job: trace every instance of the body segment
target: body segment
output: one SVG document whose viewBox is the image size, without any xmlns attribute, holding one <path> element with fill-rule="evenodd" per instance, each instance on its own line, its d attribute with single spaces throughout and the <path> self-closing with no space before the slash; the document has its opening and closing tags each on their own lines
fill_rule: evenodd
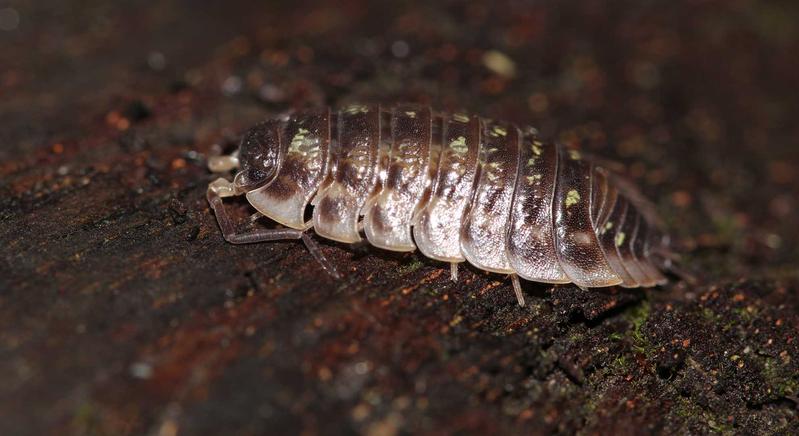
<svg viewBox="0 0 799 436">
<path fill-rule="evenodd" d="M 387 171 L 379 191 L 366 208 L 363 221 L 366 237 L 373 246 L 396 251 L 413 251 L 417 248 L 413 241 L 411 228 L 413 215 L 423 196 L 423 192 L 429 177 L 432 114 L 429 108 L 407 105 L 394 107 L 391 115 L 391 138 Z"/>
<path fill-rule="evenodd" d="M 337 138 L 331 145 L 331 167 L 326 179 L 314 200 L 313 225 L 316 233 L 325 238 L 347 243 L 353 243 L 361 240 L 359 222 L 362 208 L 377 181 L 378 145 L 380 138 L 380 108 L 357 105 L 353 105 L 339 112 L 336 121 Z"/>
<path fill-rule="evenodd" d="M 479 174 L 472 198 L 461 227 L 461 250 L 467 260 L 476 267 L 493 272 L 510 274 L 514 273 L 507 256 L 508 249 L 506 237 L 510 216 L 511 207 L 518 169 L 520 133 L 516 126 L 487 121 L 483 127 L 483 138 L 479 162 Z"/>
<path fill-rule="evenodd" d="M 509 263 L 519 276 L 527 280 L 550 283 L 567 283 L 571 281 L 562 268 L 556 251 L 553 225 L 553 199 L 557 178 L 558 148 L 553 144 L 546 144 L 536 138 L 535 133 L 529 133 L 524 136 L 520 149 L 520 170 L 516 183 L 509 230 L 507 236 Z"/>
<path fill-rule="evenodd" d="M 438 161 L 438 168 L 432 183 L 433 188 L 430 200 L 419 213 L 418 221 L 414 227 L 414 238 L 420 250 L 425 256 L 438 260 L 449 262 L 461 262 L 465 260 L 461 250 L 460 231 L 464 214 L 471 200 L 478 167 L 478 158 L 481 147 L 481 122 L 478 117 L 455 114 L 450 116 L 442 116 L 442 147 Z"/>
<path fill-rule="evenodd" d="M 320 111 L 304 113 L 289 119 L 281 134 L 281 142 L 287 144 L 284 160 L 275 179 L 271 183 L 247 193 L 247 200 L 260 212 L 267 217 L 285 226 L 297 229 L 305 228 L 304 212 L 311 198 L 318 188 L 327 172 L 328 156 L 330 141 L 330 111 L 325 109 Z"/>
</svg>

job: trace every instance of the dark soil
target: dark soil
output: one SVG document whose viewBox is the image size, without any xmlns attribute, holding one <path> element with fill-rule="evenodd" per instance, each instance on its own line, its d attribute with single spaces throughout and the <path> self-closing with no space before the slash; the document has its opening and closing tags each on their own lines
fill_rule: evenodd
<svg viewBox="0 0 799 436">
<path fill-rule="evenodd" d="M 0 391 L 0 434 L 466 434 L 553 433 L 610 434 L 799 434 L 799 124 L 799 8 L 796 2 L 757 1 L 483 2 L 268 2 L 172 0 L 152 3 L 87 1 L 29 2 L 0 7 Z M 293 107 L 356 102 L 414 101 L 534 125 L 547 137 L 611 159 L 656 203 L 684 256 L 682 266 L 702 280 L 694 285 L 672 276 L 669 285 L 645 291 L 616 288 L 586 292 L 572 286 L 525 285 L 528 307 L 518 307 L 505 278 L 466 268 L 455 285 L 446 266 L 416 254 L 402 255 L 323 242 L 323 250 L 346 275 L 339 281 L 325 275 L 298 241 L 236 246 L 224 242 L 204 197 L 209 175 L 204 156 L 232 149 L 244 127 Z M 251 213 L 243 202 L 229 202 L 241 220 Z"/>
</svg>

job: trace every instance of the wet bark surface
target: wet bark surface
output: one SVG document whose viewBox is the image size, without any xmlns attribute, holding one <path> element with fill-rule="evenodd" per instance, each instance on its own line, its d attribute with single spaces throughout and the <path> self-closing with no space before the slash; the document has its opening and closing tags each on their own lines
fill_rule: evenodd
<svg viewBox="0 0 799 436">
<path fill-rule="evenodd" d="M 798 433 L 799 429 L 799 300 L 797 290 L 799 260 L 799 142 L 797 85 L 799 10 L 792 2 L 572 2 L 566 5 L 514 1 L 374 4 L 359 1 L 248 5 L 240 1 L 200 2 L 174 0 L 146 6 L 135 2 L 26 2 L 2 11 L 0 66 L 0 434 L 245 434 L 548 433 L 617 434 Z M 453 284 L 447 266 L 421 257 L 321 241 L 323 252 L 346 274 L 340 281 L 325 275 L 298 241 L 236 246 L 224 243 L 204 197 L 211 176 L 205 168 L 205 156 L 233 149 L 243 128 L 295 106 L 411 101 L 537 126 L 545 137 L 612 159 L 655 202 L 684 256 L 682 266 L 702 279 L 694 285 L 673 276 L 667 286 L 649 290 L 600 289 L 586 292 L 572 286 L 524 285 L 528 307 L 517 307 L 509 281 L 468 267 Z M 226 203 L 243 223 L 252 212 L 242 200 Z"/>
</svg>

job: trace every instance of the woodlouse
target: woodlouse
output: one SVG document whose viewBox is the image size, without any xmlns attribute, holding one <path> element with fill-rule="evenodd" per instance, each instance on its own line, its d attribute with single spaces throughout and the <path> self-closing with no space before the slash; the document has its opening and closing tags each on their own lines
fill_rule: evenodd
<svg viewBox="0 0 799 436">
<path fill-rule="evenodd" d="M 519 304 L 524 304 L 518 278 L 545 283 L 573 283 L 583 288 L 613 286 L 646 287 L 666 282 L 661 270 L 670 258 L 667 238 L 658 230 L 658 222 L 650 206 L 636 190 L 591 159 L 584 159 L 577 151 L 540 140 L 535 129 L 469 115 L 438 113 L 419 105 L 401 104 L 390 107 L 351 105 L 337 112 L 327 108 L 297 112 L 263 122 L 247 131 L 236 154 L 211 158 L 208 167 L 216 173 L 239 169 L 232 182 L 220 177 L 208 186 L 207 196 L 226 240 L 234 244 L 286 239 L 303 239 L 313 256 L 332 274 L 337 275 L 306 231 L 312 228 L 318 236 L 346 243 L 362 241 L 362 231 L 370 244 L 393 251 L 413 251 L 418 248 L 426 257 L 451 263 L 452 279 L 457 280 L 457 264 L 464 261 L 486 271 L 511 275 Z M 240 234 L 222 206 L 222 198 L 242 194 L 259 213 L 288 228 L 254 230 Z M 306 209 L 313 206 L 312 220 L 305 222 Z"/>
</svg>

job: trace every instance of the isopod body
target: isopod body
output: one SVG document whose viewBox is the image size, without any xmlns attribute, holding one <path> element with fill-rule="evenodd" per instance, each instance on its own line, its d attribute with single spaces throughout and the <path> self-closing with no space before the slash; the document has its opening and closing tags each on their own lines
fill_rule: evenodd
<svg viewBox="0 0 799 436">
<path fill-rule="evenodd" d="M 669 254 L 668 243 L 649 204 L 628 184 L 596 162 L 558 144 L 542 141 L 534 129 L 463 114 L 440 113 L 419 105 L 401 104 L 389 107 L 354 105 L 335 111 L 328 108 L 296 112 L 261 123 L 246 132 L 236 156 L 220 157 L 210 162 L 212 170 L 240 169 L 232 182 L 220 178 L 209 186 L 208 196 L 227 241 L 238 243 L 295 238 L 310 241 L 305 235 L 311 227 L 318 236 L 346 243 L 356 243 L 365 238 L 373 246 L 396 251 L 420 250 L 426 257 L 454 264 L 467 261 L 479 269 L 545 283 L 572 283 L 585 288 L 610 286 L 649 287 L 666 281 L 661 271 Z M 222 207 L 221 197 L 242 194 L 258 212 L 288 228 L 238 233 Z M 312 220 L 305 221 L 306 210 L 312 206 Z"/>
</svg>

